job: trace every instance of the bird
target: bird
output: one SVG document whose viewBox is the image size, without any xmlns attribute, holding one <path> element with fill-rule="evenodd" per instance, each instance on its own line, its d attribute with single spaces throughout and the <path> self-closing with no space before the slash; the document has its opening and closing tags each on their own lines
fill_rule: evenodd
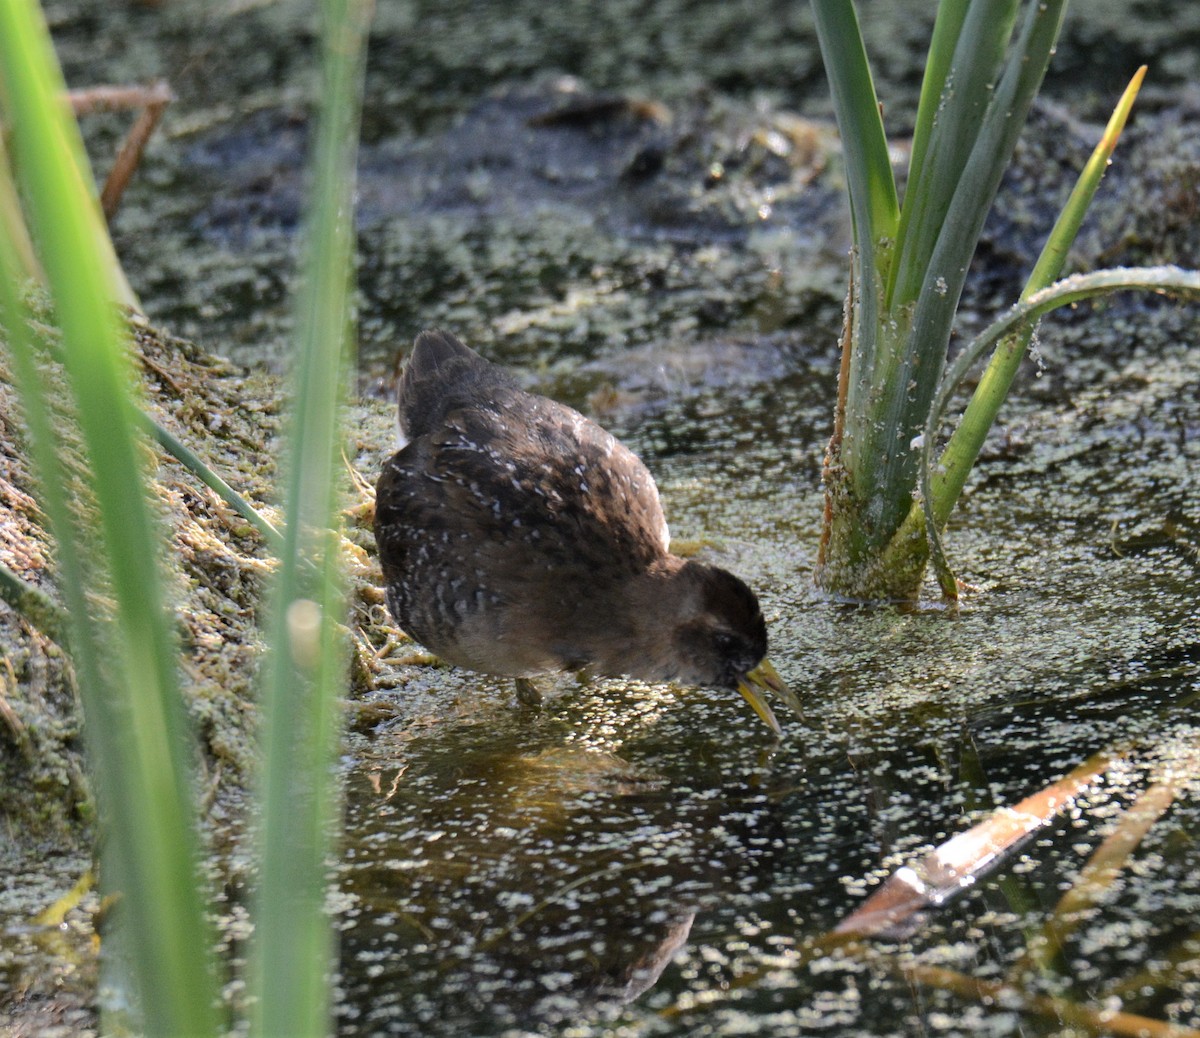
<svg viewBox="0 0 1200 1038">
<path fill-rule="evenodd" d="M 742 580 L 722 568 L 670 553 L 670 535 L 654 479 L 638 457 L 600 426 L 568 406 L 522 389 L 513 376 L 443 330 L 431 329 L 419 333 L 396 386 L 398 450 L 385 462 L 376 486 L 375 529 L 388 609 L 402 630 L 447 663 L 478 672 L 516 678 L 518 699 L 533 705 L 541 700 L 533 678 L 559 672 L 737 690 L 778 738 L 783 731 L 763 693 L 771 690 L 797 713 L 801 704 L 767 659 L 767 627 L 756 596 Z"/>
</svg>

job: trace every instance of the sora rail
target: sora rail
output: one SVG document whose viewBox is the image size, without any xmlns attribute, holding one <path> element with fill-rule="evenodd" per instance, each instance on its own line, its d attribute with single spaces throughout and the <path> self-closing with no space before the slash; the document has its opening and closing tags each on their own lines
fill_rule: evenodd
<svg viewBox="0 0 1200 1038">
<path fill-rule="evenodd" d="M 777 735 L 781 729 L 761 690 L 772 690 L 796 711 L 800 704 L 766 660 L 767 631 L 756 596 L 742 581 L 725 570 L 670 554 L 668 530 L 654 480 L 640 460 L 609 434 L 571 408 L 520 389 L 512 377 L 445 332 L 433 330 L 419 334 L 398 386 L 398 421 L 401 449 L 387 461 L 377 485 L 375 529 L 390 611 L 405 631 L 449 663 L 486 673 L 516 677 L 521 699 L 537 699 L 529 678 L 552 672 L 585 670 L 593 674 L 737 689 Z"/>
</svg>

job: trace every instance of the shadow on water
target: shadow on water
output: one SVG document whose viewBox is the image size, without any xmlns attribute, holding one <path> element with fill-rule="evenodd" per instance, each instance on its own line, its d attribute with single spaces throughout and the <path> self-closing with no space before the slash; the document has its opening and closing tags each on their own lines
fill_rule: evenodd
<svg viewBox="0 0 1200 1038">
<path fill-rule="evenodd" d="M 772 856 L 781 847 L 776 800 L 753 776 L 702 774 L 713 786 L 688 786 L 647 771 L 613 753 L 580 745 L 561 721 L 533 726 L 494 716 L 482 725 L 447 728 L 431 745 L 389 758 L 369 760 L 349 790 L 353 837 L 342 869 L 342 892 L 353 904 L 352 926 L 343 933 L 348 1033 L 377 1033 L 381 1028 L 404 1033 L 477 1033 L 528 1020 L 553 1025 L 616 1009 L 651 987 L 686 940 L 697 912 L 732 894 L 765 889 Z"/>
</svg>

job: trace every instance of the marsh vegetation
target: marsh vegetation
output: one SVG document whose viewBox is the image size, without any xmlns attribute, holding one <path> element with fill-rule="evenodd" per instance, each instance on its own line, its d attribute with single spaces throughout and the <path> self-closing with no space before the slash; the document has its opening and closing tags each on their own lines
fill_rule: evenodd
<svg viewBox="0 0 1200 1038">
<path fill-rule="evenodd" d="M 1196 309 L 1169 297 L 1117 297 L 1046 320 L 949 522 L 959 576 L 975 587 L 950 609 L 929 582 L 917 607 L 838 605 L 813 590 L 852 220 L 811 17 L 802 3 L 773 12 L 611 5 L 602 24 L 539 6 L 540 18 L 422 4 L 379 7 L 369 53 L 358 186 L 358 383 L 342 463 L 324 424 L 313 449 L 341 488 L 337 551 L 293 545 L 290 558 L 341 558 L 350 672 L 325 671 L 345 722 L 340 756 L 325 769 L 342 788 L 343 820 L 329 889 L 322 888 L 322 793 L 294 831 L 297 784 L 278 772 L 283 814 L 255 829 L 261 663 L 280 546 L 166 451 L 133 437 L 122 474 L 146 488 L 146 523 L 166 525 L 162 551 L 141 551 L 164 575 L 158 619 L 181 664 L 154 673 L 127 652 L 99 653 L 99 670 L 162 680 L 168 712 L 182 704 L 174 825 L 197 810 L 205 914 L 186 865 L 179 874 L 198 929 L 188 938 L 149 928 L 202 963 L 215 943 L 223 1013 L 272 1031 L 272 1013 L 297 1011 L 319 1033 L 327 1003 L 339 1033 L 769 1034 L 1140 1030 L 1181 1035 L 1197 1028 L 1196 829 L 1200 415 Z M 643 457 L 660 482 L 672 528 L 748 578 L 766 604 L 774 659 L 806 704 L 778 744 L 725 696 L 613 681 L 577 688 L 565 679 L 536 720 L 512 709 L 509 686 L 436 666 L 389 624 L 378 596 L 366 492 L 393 437 L 387 396 L 396 346 L 428 324 L 449 325 L 539 389 L 595 414 Z M 132 362 L 117 379 L 162 428 L 192 448 L 280 530 L 307 531 L 279 473 L 291 342 L 317 327 L 293 307 L 315 52 L 308 12 L 297 5 L 93 5 L 80 1 L 48 12 L 70 86 L 170 78 L 176 96 L 112 225 L 115 249 L 148 317 L 134 322 Z M 3 387 L 3 562 L 73 622 L 61 639 L 5 609 L 0 761 L 6 792 L 0 998 L 20 1031 L 86 1033 L 125 1004 L 123 976 L 139 950 L 115 936 L 164 911 L 115 863 L 111 828 L 99 874 L 115 905 L 90 891 L 51 925 L 31 919 L 67 892 L 90 865 L 96 797 L 114 796 L 133 732 L 123 715 L 111 724 L 114 779 L 98 746 L 85 773 L 77 699 L 102 687 L 78 655 L 82 618 L 106 616 L 116 577 L 70 581 L 64 549 L 46 530 L 56 510 L 33 475 L 34 414 L 15 400 L 10 322 Z M 1133 25 L 1120 4 L 1073 11 L 964 285 L 955 341 L 966 341 L 1019 296 L 1063 201 L 1136 66 L 1150 65 L 1146 87 L 1064 268 L 1198 262 L 1197 187 L 1195 14 L 1164 3 Z M 1108 760 L 1065 812 L 919 924 L 860 941 L 829 936 L 891 873 L 1100 754 Z M 86 515 L 94 466 L 83 417 L 61 413 L 74 385 L 63 292 L 26 295 L 31 333 L 74 518 Z M 902 154 L 916 115 L 930 21 L 923 5 L 864 5 L 863 27 L 894 149 Z M 304 945 L 279 927 L 252 937 L 260 884 L 286 898 L 306 889 L 306 997 L 280 986 L 274 1010 L 244 983 Z M 324 604 L 289 612 L 274 639 L 303 668 Z M 83 124 L 97 166 L 133 117 L 102 114 Z M 148 1029 L 170 1032 L 173 1011 L 203 1025 L 207 1009 L 144 1004 Z M 331 716 L 308 719 L 310 777 L 329 750 Z M 137 832 L 151 805 L 135 791 L 115 796 Z M 273 698 L 288 714 L 303 681 L 283 673 Z M 259 865 L 273 853 L 284 867 L 307 860 L 308 885 Z M 206 966 L 192 966 L 192 998 L 211 1006 Z M 106 553 L 85 526 L 82 552 L 92 568 Z M 1097 54 L 1129 57 L 1111 83 Z M 336 985 L 320 977 L 322 956 L 337 949 Z M 316 603 L 327 581 L 288 596 Z"/>
</svg>

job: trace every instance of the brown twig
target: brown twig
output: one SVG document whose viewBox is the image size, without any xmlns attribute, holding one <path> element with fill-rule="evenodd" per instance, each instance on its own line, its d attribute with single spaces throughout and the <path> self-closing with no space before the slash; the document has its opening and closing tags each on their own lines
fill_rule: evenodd
<svg viewBox="0 0 1200 1038">
<path fill-rule="evenodd" d="M 914 987 L 934 988 L 989 1006 L 1005 1006 L 1075 1027 L 1097 1035 L 1113 1034 L 1133 1038 L 1200 1038 L 1200 1029 L 1116 1010 L 1105 1009 L 1059 997 L 1035 994 L 1009 982 L 982 980 L 949 968 L 902 961 L 853 935 L 830 932 L 803 942 L 796 950 L 790 968 L 794 971 L 820 959 L 835 955 L 888 968 L 900 974 Z M 739 991 L 763 980 L 766 974 L 779 969 L 775 967 L 755 970 L 734 979 L 729 986 L 729 991 Z M 662 1017 L 675 1018 L 705 1008 L 682 1000 L 659 1012 Z"/>
<path fill-rule="evenodd" d="M 1059 953 L 1063 944 L 1080 925 L 1086 912 L 1100 901 L 1110 889 L 1147 833 L 1172 805 L 1186 778 L 1193 776 L 1172 776 L 1149 787 L 1121 817 L 1116 827 L 1095 850 L 1070 888 L 1064 893 L 1040 933 L 1031 940 L 1027 952 L 1010 972 L 1010 978 L 1033 966 L 1047 968 Z"/>
<path fill-rule="evenodd" d="M 1094 756 L 1061 779 L 1010 808 L 1003 808 L 908 868 L 901 869 L 834 930 L 803 942 L 796 948 L 790 968 L 794 971 L 818 959 L 836 954 L 883 965 L 900 973 L 911 985 L 935 988 L 988 1005 L 1004 1005 L 1093 1033 L 1150 1038 L 1200 1038 L 1200 1029 L 1032 992 L 1013 980 L 988 982 L 948 968 L 902 961 L 862 939 L 892 932 L 903 924 L 911 924 L 922 910 L 940 903 L 971 884 L 982 871 L 999 863 L 1031 833 L 1072 804 L 1076 798 L 1129 753 L 1123 748 Z M 1142 794 L 1115 831 L 1094 852 L 1075 887 L 1061 900 L 1051 924 L 1060 929 L 1053 935 L 1060 940 L 1069 918 L 1093 903 L 1105 891 L 1150 827 L 1170 806 L 1183 783 L 1195 777 L 1193 771 L 1165 777 Z M 761 982 L 775 967 L 747 971 L 729 984 L 730 990 L 741 990 Z M 672 1018 L 701 1008 L 682 1000 L 661 1013 Z"/>
<path fill-rule="evenodd" d="M 1102 1009 L 1057 997 L 1032 994 L 1018 987 L 1002 982 L 980 980 L 947 968 L 923 965 L 914 965 L 903 968 L 904 975 L 912 982 L 927 987 L 934 987 L 989 1005 L 1012 1005 L 1021 1010 L 1084 1029 L 1093 1034 L 1112 1034 L 1142 1038 L 1200 1038 L 1200 1029 L 1115 1010 Z"/>
<path fill-rule="evenodd" d="M 124 140 L 101 193 L 101 203 L 106 219 L 111 220 L 117 209 L 126 187 L 134 172 L 140 164 L 145 147 L 173 96 L 165 82 L 161 82 L 150 88 L 145 106 Z"/>
<path fill-rule="evenodd" d="M 142 351 L 135 354 L 136 358 L 145 368 L 151 372 L 178 397 L 182 399 L 186 397 L 186 392 L 176 379 L 165 369 L 150 358 Z"/>
<path fill-rule="evenodd" d="M 79 116 L 100 112 L 110 112 L 140 109 L 140 114 L 123 141 L 101 193 L 100 199 L 105 218 L 111 221 L 129 182 L 140 163 L 146 145 L 158 124 L 166 107 L 174 97 L 168 84 L 163 80 L 147 86 L 118 87 L 100 86 L 70 92 L 69 97 L 73 111 Z"/>
<path fill-rule="evenodd" d="M 68 91 L 68 99 L 72 110 L 77 117 L 100 113 L 110 113 L 142 108 L 157 102 L 166 103 L 173 99 L 169 87 L 165 82 L 161 81 L 150 85 L 116 86 L 103 85 Z"/>
</svg>

